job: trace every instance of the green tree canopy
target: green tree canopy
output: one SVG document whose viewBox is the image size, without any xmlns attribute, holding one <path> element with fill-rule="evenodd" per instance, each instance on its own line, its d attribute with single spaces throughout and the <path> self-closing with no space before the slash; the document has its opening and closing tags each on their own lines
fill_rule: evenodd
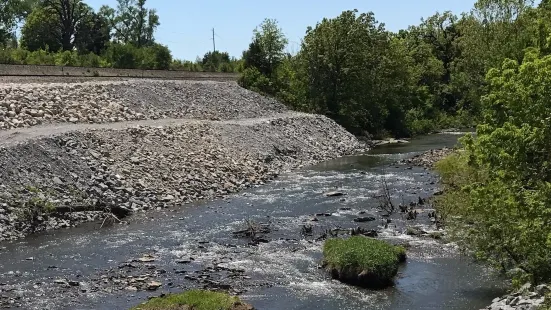
<svg viewBox="0 0 551 310">
<path fill-rule="evenodd" d="M 54 24 L 56 29 L 56 35 L 59 35 L 59 39 L 63 50 L 70 51 L 74 48 L 75 37 L 77 30 L 86 17 L 91 14 L 92 10 L 91 8 L 80 0 L 42 0 L 42 5 L 47 14 L 50 19 L 54 15 L 57 22 Z"/>
<path fill-rule="evenodd" d="M 30 51 L 43 50 L 57 51 L 62 48 L 61 39 L 60 41 L 61 35 L 58 25 L 60 23 L 56 15 L 52 15 L 46 10 L 42 8 L 37 8 L 28 16 L 24 25 L 21 31 L 21 45 Z"/>
<path fill-rule="evenodd" d="M 5 0 L 0 2 L 0 45 L 6 45 L 9 41 L 15 37 L 15 32 L 18 23 L 28 16 L 36 5 L 37 0 Z"/>
<path fill-rule="evenodd" d="M 111 20 L 114 31 L 114 37 L 119 43 L 132 44 L 137 47 L 141 47 L 154 44 L 154 33 L 156 29 L 160 24 L 158 16 L 155 9 L 147 9 L 145 6 L 146 0 L 118 0 L 117 10 L 104 9 L 105 14 L 111 16 Z"/>
<path fill-rule="evenodd" d="M 318 111 L 335 119 L 354 133 L 358 134 L 365 130 L 374 133 L 383 128 L 389 118 L 394 118 L 398 124 L 403 118 L 402 111 L 406 110 L 409 104 L 407 98 L 401 98 L 405 91 L 409 90 L 409 86 L 408 77 L 404 75 L 404 70 L 399 68 L 404 53 L 392 50 L 391 35 L 375 19 L 372 13 L 357 14 L 357 11 L 346 11 L 334 19 L 324 19 L 313 28 L 308 29 L 298 56 L 304 66 L 305 81 L 308 81 L 307 90 L 309 103 Z M 402 91 L 397 85 L 405 87 Z"/>
<path fill-rule="evenodd" d="M 285 56 L 284 50 L 288 42 L 281 28 L 279 28 L 277 21 L 273 19 L 265 19 L 262 24 L 253 31 L 253 41 L 250 45 L 248 50 L 244 54 L 246 66 L 256 68 L 262 73 L 268 76 L 272 74 L 276 70 L 278 65 L 282 62 Z"/>
<path fill-rule="evenodd" d="M 82 53 L 87 53 L 91 52 L 98 55 L 104 52 L 111 37 L 111 30 L 108 19 L 102 15 L 90 11 L 81 21 L 78 25 L 76 29 L 75 45 L 78 51 Z"/>
<path fill-rule="evenodd" d="M 459 225 L 464 246 L 474 251 L 479 257 L 495 263 L 499 266 L 507 268 L 518 267 L 530 274 L 535 282 L 551 280 L 551 265 L 548 260 L 551 255 L 551 174 L 551 143 L 551 56 L 541 57 L 536 50 L 531 50 L 526 55 L 521 66 L 516 60 L 506 60 L 499 69 L 492 69 L 488 74 L 489 93 L 482 98 L 484 117 L 483 123 L 477 127 L 477 138 L 468 137 L 463 140 L 466 148 L 465 159 L 472 172 L 469 179 L 462 183 L 460 189 L 468 199 L 467 203 L 457 208 L 450 209 L 455 218 L 453 225 Z"/>
</svg>

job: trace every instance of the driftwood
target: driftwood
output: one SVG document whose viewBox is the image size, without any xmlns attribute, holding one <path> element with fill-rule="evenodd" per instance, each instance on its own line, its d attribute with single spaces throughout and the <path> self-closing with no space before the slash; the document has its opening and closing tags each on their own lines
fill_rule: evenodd
<svg viewBox="0 0 551 310">
<path fill-rule="evenodd" d="M 60 206 L 56 206 L 52 213 L 66 213 L 77 212 L 94 211 L 98 211 L 110 213 L 114 215 L 118 218 L 123 218 L 131 214 L 132 211 L 130 209 L 120 206 L 99 202 L 93 205 L 82 205 Z"/>
</svg>

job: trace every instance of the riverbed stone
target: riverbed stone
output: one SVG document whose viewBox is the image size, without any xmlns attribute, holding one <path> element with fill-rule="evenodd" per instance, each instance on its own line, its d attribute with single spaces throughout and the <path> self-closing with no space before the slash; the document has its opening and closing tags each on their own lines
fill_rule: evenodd
<svg viewBox="0 0 551 310">
<path fill-rule="evenodd" d="M 551 292 L 551 288 L 547 285 L 546 284 L 543 284 L 536 286 L 536 292 L 540 295 L 538 296 L 543 296 Z"/>
<path fill-rule="evenodd" d="M 337 197 L 345 195 L 343 192 L 337 191 L 333 191 L 325 193 L 325 196 L 330 197 Z"/>
<path fill-rule="evenodd" d="M 147 290 L 153 291 L 156 290 L 162 286 L 162 282 L 152 281 L 147 284 Z"/>
<path fill-rule="evenodd" d="M 361 223 L 374 221 L 377 219 L 373 216 L 362 216 L 364 217 L 359 217 L 354 219 L 354 222 L 358 222 Z"/>
</svg>

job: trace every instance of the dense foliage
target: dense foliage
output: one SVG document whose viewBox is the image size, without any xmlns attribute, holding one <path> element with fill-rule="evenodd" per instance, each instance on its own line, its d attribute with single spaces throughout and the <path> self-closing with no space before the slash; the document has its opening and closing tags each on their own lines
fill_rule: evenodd
<svg viewBox="0 0 551 310">
<path fill-rule="evenodd" d="M 286 40 L 282 30 L 274 26 L 270 32 L 256 30 L 249 48 L 244 54 L 246 69 L 240 82 L 245 87 L 277 97 L 296 109 L 326 114 L 354 133 L 361 135 L 368 132 L 378 136 L 390 135 L 405 136 L 428 132 L 444 127 L 471 126 L 481 118 L 481 97 L 487 89 L 485 74 L 508 57 L 521 62 L 525 48 L 534 47 L 546 52 L 549 48 L 547 42 L 551 28 L 551 16 L 548 2 L 544 1 L 536 8 L 531 0 L 479 0 L 471 12 L 458 17 L 450 12 L 438 13 L 405 30 L 394 33 L 390 32 L 369 13 L 346 11 L 337 17 L 324 19 L 315 26 L 308 28 L 299 52 L 295 55 L 284 55 Z M 277 48 L 278 61 L 270 63 L 269 53 L 274 53 L 273 47 Z M 269 52 L 263 43 L 271 39 L 280 44 L 270 44 L 273 49 Z M 259 29 L 266 28 L 267 20 Z M 268 21 L 272 25 L 278 25 L 273 21 Z"/>
<path fill-rule="evenodd" d="M 528 279 L 536 283 L 551 281 L 551 143 L 551 29 L 551 7 L 549 1 L 542 1 L 538 7 L 533 7 L 531 1 L 480 1 L 476 5 L 477 11 L 488 22 L 483 32 L 484 45 L 469 50 L 471 56 L 460 65 L 476 66 L 486 73 L 484 81 L 469 79 L 463 84 L 472 90 L 467 95 L 479 99 L 470 101 L 476 104 L 481 117 L 475 136 L 467 136 L 461 140 L 464 150 L 445 159 L 437 165 L 445 186 L 444 195 L 438 199 L 438 211 L 464 249 L 475 254 L 479 258 L 490 262 L 510 273 L 519 285 Z M 462 44 L 475 44 L 465 39 Z"/>
<path fill-rule="evenodd" d="M 495 263 L 505 268 L 520 268 L 536 282 L 551 280 L 551 149 L 551 56 L 542 56 L 536 49 L 528 50 L 521 64 L 516 60 L 506 59 L 500 68 L 490 70 L 487 76 L 488 93 L 482 97 L 483 121 L 477 128 L 477 137 L 468 136 L 462 140 L 465 147 L 465 153 L 449 158 L 439 164 L 448 188 L 442 206 L 454 219 L 450 224 L 455 226 L 466 248 L 474 250 L 479 257 Z M 455 199 L 464 196 L 460 201 Z"/>
<path fill-rule="evenodd" d="M 484 37 L 483 45 L 474 46 L 474 41 L 463 40 L 461 44 L 473 46 L 469 51 L 469 56 L 459 65 L 477 67 L 486 74 L 484 79 L 464 76 L 464 86 L 472 89 L 465 94 L 472 97 L 481 117 L 475 136 L 467 136 L 461 140 L 464 150 L 441 161 L 437 166 L 445 186 L 444 195 L 437 200 L 440 215 L 464 249 L 510 273 L 518 286 L 528 280 L 537 283 L 551 281 L 551 160 L 550 155 L 551 121 L 551 25 L 549 1 L 542 1 L 538 7 L 533 7 L 531 1 L 480 1 L 476 5 L 477 12 L 487 21 L 483 30 L 471 22 L 469 30 Z"/>
<path fill-rule="evenodd" d="M 155 10 L 146 8 L 146 0 L 117 0 L 117 8 L 103 6 L 96 12 L 82 0 L 7 0 L 0 3 L 0 63 L 17 64 L 106 67 L 136 69 L 170 69 L 177 70 L 235 72 L 242 70 L 241 61 L 232 58 L 226 53 L 216 51 L 207 53 L 203 59 L 195 62 L 185 62 L 173 59 L 170 51 L 167 47 L 157 43 L 154 36 L 155 30 L 160 24 L 160 19 Z M 21 24 L 19 41 L 15 36 L 17 28 Z"/>
</svg>

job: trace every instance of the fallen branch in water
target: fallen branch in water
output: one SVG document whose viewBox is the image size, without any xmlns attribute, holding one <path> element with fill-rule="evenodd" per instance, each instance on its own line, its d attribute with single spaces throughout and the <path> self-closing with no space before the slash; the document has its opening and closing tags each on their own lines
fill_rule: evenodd
<svg viewBox="0 0 551 310">
<path fill-rule="evenodd" d="M 65 213 L 80 212 L 99 211 L 109 213 L 113 215 L 118 219 L 126 217 L 132 213 L 132 211 L 126 207 L 109 204 L 99 202 L 92 205 L 82 205 L 60 206 L 55 206 L 51 212 L 52 213 L 56 213 L 61 214 Z"/>
<path fill-rule="evenodd" d="M 389 187 L 386 178 L 384 177 L 384 173 L 383 171 L 383 175 L 381 178 L 382 195 L 377 196 L 379 203 L 378 208 L 382 211 L 388 213 L 385 215 L 389 216 L 394 213 L 396 208 L 395 207 L 392 201 Z"/>
</svg>

